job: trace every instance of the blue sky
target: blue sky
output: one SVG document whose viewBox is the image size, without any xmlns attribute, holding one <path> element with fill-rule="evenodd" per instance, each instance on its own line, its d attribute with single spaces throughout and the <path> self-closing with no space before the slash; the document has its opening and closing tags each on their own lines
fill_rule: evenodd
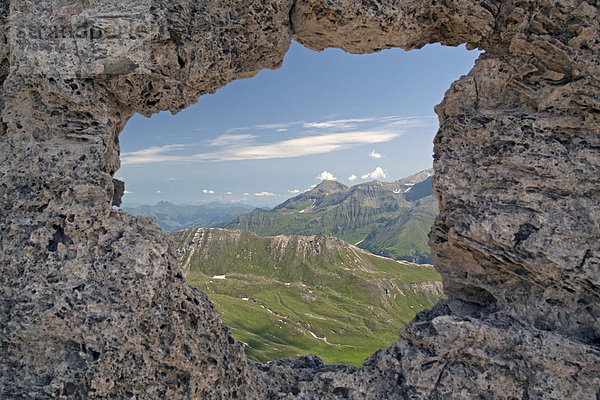
<svg viewBox="0 0 600 400">
<path fill-rule="evenodd" d="M 450 84 L 471 69 L 479 53 L 462 47 L 452 48 L 433 45 L 411 52 L 394 49 L 367 55 L 351 55 L 336 49 L 313 52 L 293 42 L 281 68 L 276 71 L 264 70 L 252 78 L 233 82 L 211 95 L 202 96 L 197 103 L 174 116 L 165 111 L 148 118 L 138 115 L 131 119 L 120 136 L 122 165 L 116 176 L 126 182 L 124 205 L 152 204 L 164 200 L 179 204 L 196 204 L 210 201 L 243 202 L 254 205 L 271 206 L 314 186 L 325 177 L 350 185 L 375 179 L 393 181 L 432 166 L 432 141 L 439 124 L 432 108 L 441 101 Z"/>
</svg>

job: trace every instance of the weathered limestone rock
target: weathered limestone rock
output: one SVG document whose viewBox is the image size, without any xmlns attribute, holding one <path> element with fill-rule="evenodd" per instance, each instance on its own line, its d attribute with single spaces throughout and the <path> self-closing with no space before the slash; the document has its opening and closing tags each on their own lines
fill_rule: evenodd
<svg viewBox="0 0 600 400">
<path fill-rule="evenodd" d="M 1 329 L 0 398 L 248 398 L 249 369 L 241 344 L 235 343 L 206 296 L 185 283 L 167 236 L 152 222 L 113 210 L 111 204 L 119 195 L 113 176 L 119 166 L 118 134 L 135 110 L 149 115 L 164 107 L 176 111 L 196 101 L 199 94 L 212 91 L 233 79 L 251 76 L 263 67 L 277 68 L 289 44 L 288 4 L 275 2 L 236 2 L 237 11 L 226 2 L 197 5 L 192 2 L 108 2 L 10 1 L 7 16 L 9 46 L 3 45 L 0 54 L 9 54 L 0 71 L 9 71 L 2 85 L 2 130 L 0 139 L 1 267 L 0 325 Z"/>
<path fill-rule="evenodd" d="M 0 4 L 0 270 L 0 398 L 302 398 L 375 398 L 565 398 L 594 399 L 600 397 L 600 123 L 599 9 L 593 1 L 432 1 L 282 0 L 242 1 L 6 0 Z M 401 331 L 398 343 L 370 357 L 362 368 L 324 365 L 313 357 L 275 362 L 266 366 L 250 363 L 203 293 L 186 286 L 167 235 L 149 220 L 113 210 L 123 187 L 112 178 L 119 167 L 118 134 L 135 111 L 147 115 L 164 109 L 176 112 L 231 81 L 280 65 L 292 37 L 314 50 L 334 46 L 359 54 L 395 46 L 411 49 L 435 42 L 485 50 L 472 71 L 453 85 L 437 109 L 441 126 L 435 141 L 435 187 L 441 211 L 429 239 L 449 300 L 421 314 Z"/>
</svg>

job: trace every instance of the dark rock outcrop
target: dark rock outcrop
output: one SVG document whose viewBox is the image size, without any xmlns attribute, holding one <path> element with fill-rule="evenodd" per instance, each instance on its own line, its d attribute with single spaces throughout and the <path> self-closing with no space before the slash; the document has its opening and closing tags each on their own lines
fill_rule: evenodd
<svg viewBox="0 0 600 400">
<path fill-rule="evenodd" d="M 7 398 L 493 398 L 567 398 L 592 399 L 600 397 L 600 122 L 599 11 L 594 1 L 357 1 L 351 0 L 133 1 L 7 0 L 0 3 L 0 270 L 0 397 Z M 162 110 L 178 111 L 232 80 L 252 76 L 262 68 L 278 68 L 292 37 L 313 50 L 333 46 L 360 54 L 394 46 L 411 49 L 435 42 L 485 50 L 472 71 L 452 85 L 437 110 L 441 126 L 435 141 L 434 187 L 441 211 L 429 239 L 449 299 L 403 328 L 398 343 L 372 356 L 362 368 L 324 366 L 312 357 L 260 366 L 248 362 L 205 296 L 185 284 L 167 236 L 148 219 L 130 216 L 111 208 L 116 189 L 112 178 L 119 167 L 118 134 L 135 111 L 147 115 Z"/>
</svg>

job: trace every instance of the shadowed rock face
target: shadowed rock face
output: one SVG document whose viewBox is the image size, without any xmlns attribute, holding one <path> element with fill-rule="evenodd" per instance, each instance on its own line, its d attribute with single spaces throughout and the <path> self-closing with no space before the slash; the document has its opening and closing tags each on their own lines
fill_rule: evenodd
<svg viewBox="0 0 600 400">
<path fill-rule="evenodd" d="M 3 212 L 0 216 L 0 398 L 332 398 L 598 398 L 600 383 L 600 155 L 599 12 L 594 2 L 576 1 L 381 1 L 324 0 L 318 1 L 129 1 L 6 1 L 0 3 L 0 201 Z M 398 343 L 370 357 L 362 368 L 323 365 L 316 359 L 284 360 L 264 366 L 250 363 L 203 293 L 186 286 L 166 234 L 151 221 L 111 209 L 123 187 L 112 179 L 119 166 L 118 134 L 135 111 L 147 115 L 163 110 L 177 112 L 232 80 L 252 76 L 262 68 L 278 68 L 292 38 L 315 50 L 333 46 L 360 54 L 394 46 L 411 49 L 435 42 L 485 50 L 469 75 L 454 83 L 437 109 L 441 125 L 435 141 L 434 185 L 441 212 L 430 235 L 430 244 L 449 299 L 417 317 L 401 331 Z"/>
</svg>

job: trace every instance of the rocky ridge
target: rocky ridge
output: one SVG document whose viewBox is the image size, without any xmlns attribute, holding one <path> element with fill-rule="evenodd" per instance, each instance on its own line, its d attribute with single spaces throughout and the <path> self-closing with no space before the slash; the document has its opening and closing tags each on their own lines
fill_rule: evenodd
<svg viewBox="0 0 600 400">
<path fill-rule="evenodd" d="M 594 1 L 400 1 L 362 2 L 349 0 L 173 1 L 128 1 L 10 0 L 0 3 L 0 257 L 0 396 L 7 398 L 322 398 L 553 398 L 595 399 L 600 396 L 600 247 L 600 126 L 599 9 Z M 281 361 L 265 366 L 249 363 L 204 294 L 186 285 L 167 235 L 149 220 L 113 210 L 123 186 L 112 178 L 119 167 L 118 134 L 135 111 L 147 115 L 163 110 L 176 112 L 234 79 L 251 77 L 263 68 L 278 68 L 292 38 L 312 49 L 336 47 L 360 54 L 394 46 L 409 50 L 434 42 L 484 50 L 472 71 L 453 84 L 436 110 L 441 124 L 435 140 L 434 186 L 441 210 L 430 236 L 430 244 L 449 299 L 422 313 L 401 331 L 398 343 L 372 356 L 362 368 L 324 365 L 313 357 Z"/>
</svg>

